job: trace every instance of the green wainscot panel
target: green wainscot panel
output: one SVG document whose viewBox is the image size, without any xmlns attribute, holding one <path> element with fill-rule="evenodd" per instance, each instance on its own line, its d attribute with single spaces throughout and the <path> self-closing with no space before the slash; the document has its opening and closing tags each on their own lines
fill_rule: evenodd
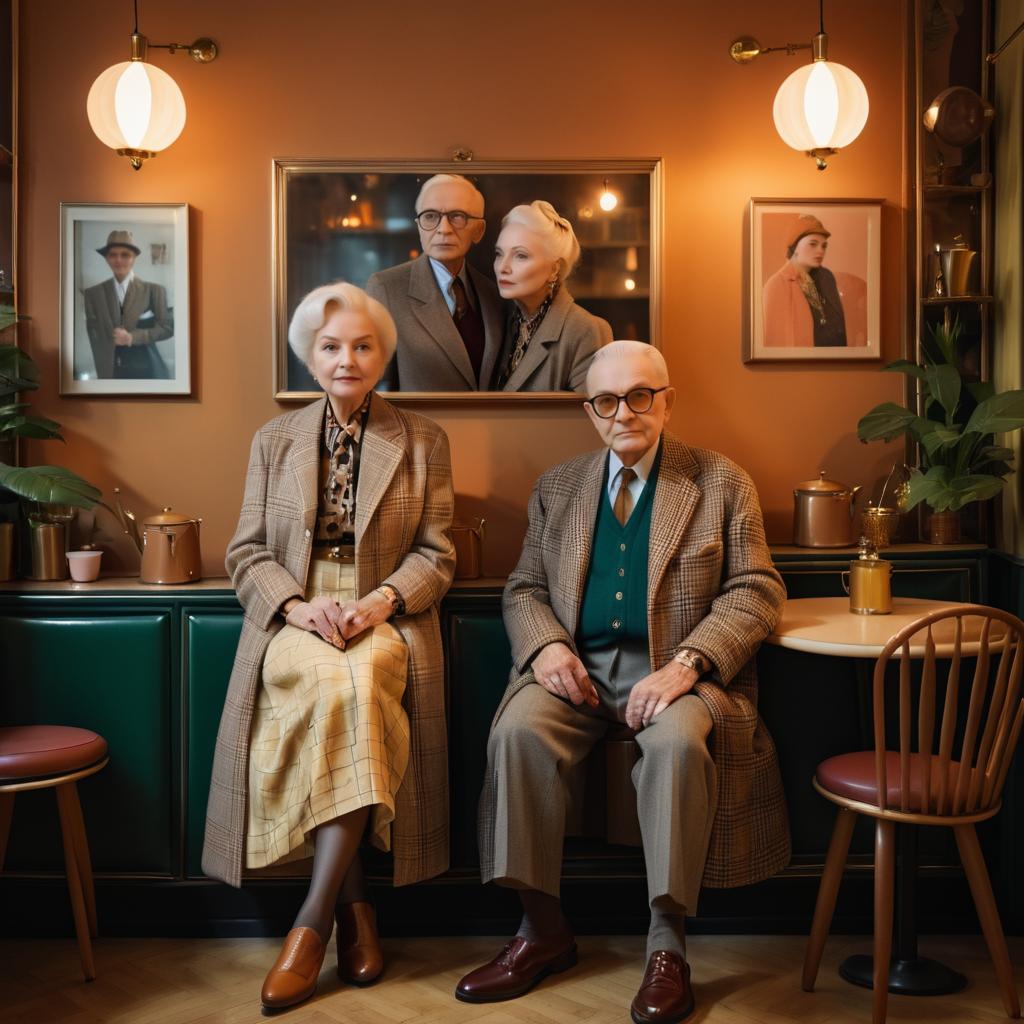
<svg viewBox="0 0 1024 1024">
<path fill-rule="evenodd" d="M 201 877 L 201 857 L 208 795 L 216 736 L 243 620 L 241 611 L 214 612 L 185 610 L 182 615 L 185 634 L 185 666 L 187 750 L 185 823 L 186 827 L 185 860 L 187 876 Z"/>
<path fill-rule="evenodd" d="M 506 687 L 511 666 L 511 654 L 499 607 L 491 611 L 461 611 L 451 613 L 447 625 L 449 696 L 449 739 L 451 847 L 451 868 L 472 868 L 478 864 L 476 829 L 478 802 L 486 767 L 486 747 L 491 720 Z"/>
<path fill-rule="evenodd" d="M 91 729 L 104 736 L 109 746 L 110 764 L 98 774 L 80 782 L 79 788 L 95 871 L 102 873 L 170 875 L 175 869 L 173 851 L 176 845 L 173 781 L 171 665 L 172 612 L 167 608 L 144 614 L 108 611 L 64 617 L 5 613 L 0 619 L 0 647 L 3 669 L 0 685 L 0 721 L 4 724 L 65 724 Z M 53 791 L 46 790 L 17 795 L 5 872 L 63 871 L 63 856 Z"/>
<path fill-rule="evenodd" d="M 892 590 L 893 596 L 951 601 L 984 601 L 980 590 L 977 561 L 937 565 L 932 561 L 893 560 Z M 811 562 L 778 564 L 789 598 L 827 597 L 844 596 L 842 573 L 849 568 L 849 559 L 842 562 Z"/>
</svg>

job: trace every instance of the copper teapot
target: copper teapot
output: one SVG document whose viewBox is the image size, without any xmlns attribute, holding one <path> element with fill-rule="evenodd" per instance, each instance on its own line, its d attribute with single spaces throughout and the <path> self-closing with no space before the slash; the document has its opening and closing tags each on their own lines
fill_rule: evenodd
<svg viewBox="0 0 1024 1024">
<path fill-rule="evenodd" d="M 141 537 L 135 515 L 121 506 L 119 489 L 115 488 L 116 511 L 126 534 L 131 537 L 141 555 L 140 580 L 145 583 L 168 584 L 179 584 L 199 581 L 201 577 L 200 529 L 202 520 L 175 512 L 169 507 L 144 519 Z"/>
<path fill-rule="evenodd" d="M 812 547 L 838 547 L 849 546 L 853 543 L 852 530 L 855 498 L 862 487 L 854 487 L 826 478 L 826 471 L 822 469 L 818 479 L 799 483 L 794 490 L 794 543 L 799 546 Z"/>
</svg>

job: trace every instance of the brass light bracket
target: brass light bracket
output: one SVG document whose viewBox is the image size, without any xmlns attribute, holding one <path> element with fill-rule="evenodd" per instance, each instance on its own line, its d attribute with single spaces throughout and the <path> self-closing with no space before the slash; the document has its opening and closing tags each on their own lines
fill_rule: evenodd
<svg viewBox="0 0 1024 1024">
<path fill-rule="evenodd" d="M 453 162 L 471 162 L 474 158 L 474 152 L 469 149 L 457 148 L 453 151 L 452 158 Z"/>
<path fill-rule="evenodd" d="M 756 57 L 766 53 L 785 51 L 789 56 L 800 50 L 811 49 L 815 48 L 813 43 L 787 43 L 783 46 L 771 47 L 762 47 L 754 37 L 744 36 L 733 41 L 730 47 L 730 55 L 735 62 L 742 65 L 750 64 Z M 816 52 L 815 59 L 819 59 Z"/>
<path fill-rule="evenodd" d="M 216 43 L 208 37 L 200 37 L 190 44 L 177 43 L 161 44 L 149 42 L 147 38 L 136 31 L 131 34 L 131 60 L 145 60 L 148 48 L 166 49 L 172 54 L 180 50 L 187 51 L 195 62 L 203 64 L 212 62 L 218 55 L 219 51 Z"/>
</svg>

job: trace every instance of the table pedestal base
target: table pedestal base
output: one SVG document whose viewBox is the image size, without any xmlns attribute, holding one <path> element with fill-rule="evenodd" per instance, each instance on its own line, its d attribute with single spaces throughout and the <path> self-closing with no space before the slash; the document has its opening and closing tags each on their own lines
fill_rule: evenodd
<svg viewBox="0 0 1024 1024">
<path fill-rule="evenodd" d="M 917 958 L 910 960 L 893 959 L 890 964 L 888 991 L 893 993 L 907 995 L 925 996 L 949 994 L 963 990 L 967 984 L 967 977 L 936 961 L 928 958 Z M 873 959 L 870 955 L 857 954 L 847 958 L 839 965 L 839 974 L 846 981 L 869 989 L 873 988 Z"/>
</svg>

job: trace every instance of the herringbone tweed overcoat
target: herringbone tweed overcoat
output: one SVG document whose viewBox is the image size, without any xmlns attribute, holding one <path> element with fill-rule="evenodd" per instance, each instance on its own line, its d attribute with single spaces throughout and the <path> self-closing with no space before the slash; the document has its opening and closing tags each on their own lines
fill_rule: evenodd
<svg viewBox="0 0 1024 1024">
<path fill-rule="evenodd" d="M 761 641 L 772 631 L 784 605 L 785 588 L 766 547 L 761 510 L 752 480 L 741 468 L 716 452 L 686 446 L 666 433 L 653 504 L 649 549 L 647 606 L 651 666 L 661 668 L 682 647 L 694 648 L 713 660 L 719 682 L 699 682 L 694 690 L 708 705 L 714 724 L 710 745 L 718 776 L 718 802 L 702 884 L 713 887 L 733 887 L 760 881 L 787 865 L 790 855 L 788 819 L 775 747 L 757 712 L 757 680 L 754 656 Z M 530 499 L 528 530 L 519 564 L 509 577 L 502 608 L 514 660 L 512 678 L 494 719 L 498 720 L 513 695 L 534 679 L 528 667 L 542 646 L 559 641 L 573 649 L 602 486 L 606 449 L 562 463 L 541 476 Z M 480 844 L 482 858 L 493 847 L 494 781 L 487 778 L 481 799 Z"/>
<path fill-rule="evenodd" d="M 410 667 L 404 702 L 410 721 L 411 745 L 409 765 L 396 799 L 396 817 L 392 827 L 395 885 L 412 883 L 445 871 L 449 860 L 447 761 L 443 660 L 437 606 L 450 584 L 454 569 L 454 550 L 450 533 L 453 499 L 449 446 L 443 430 L 427 418 L 396 408 L 374 393 L 361 445 L 355 521 L 357 590 L 360 597 L 386 582 L 401 593 L 407 614 L 392 620 L 410 648 Z M 228 547 L 227 567 L 246 615 L 217 737 L 208 806 L 202 866 L 206 875 L 240 886 L 244 854 L 250 728 L 265 652 L 285 620 L 276 612 L 287 598 L 302 595 L 308 569 L 318 501 L 318 479 L 325 399 L 270 421 L 254 437 L 238 528 Z"/>
</svg>

